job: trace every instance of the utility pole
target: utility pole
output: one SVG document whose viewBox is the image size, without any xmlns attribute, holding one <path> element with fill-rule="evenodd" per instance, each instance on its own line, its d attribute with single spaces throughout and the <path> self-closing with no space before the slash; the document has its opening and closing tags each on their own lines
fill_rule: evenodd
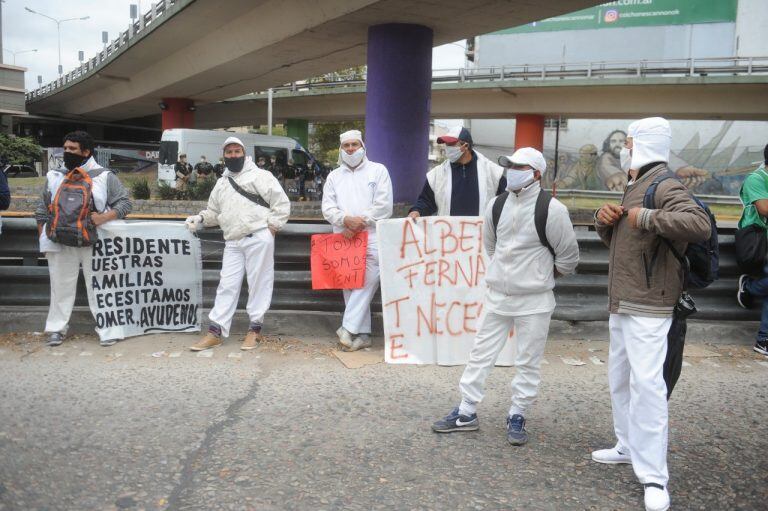
<svg viewBox="0 0 768 511">
<path fill-rule="evenodd" d="M 56 23 L 57 24 L 58 44 L 58 73 L 60 77 L 63 73 L 63 69 L 61 61 L 61 30 L 60 32 L 61 23 L 68 21 L 81 20 L 86 20 L 90 18 L 90 16 L 62 19 L 57 19 L 52 17 L 36 11 L 25 6 L 25 10 L 31 13 L 40 15 Z"/>
</svg>

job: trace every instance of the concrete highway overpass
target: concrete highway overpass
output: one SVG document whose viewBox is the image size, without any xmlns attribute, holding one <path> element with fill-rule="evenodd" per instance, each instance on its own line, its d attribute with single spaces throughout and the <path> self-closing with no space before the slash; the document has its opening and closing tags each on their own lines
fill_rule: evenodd
<svg viewBox="0 0 768 511">
<path fill-rule="evenodd" d="M 768 120 L 768 73 L 762 75 L 724 76 L 661 77 L 551 80 L 505 80 L 444 83 L 432 83 L 431 118 L 457 118 L 488 119 L 512 118 L 522 114 L 594 119 L 603 118 L 633 118 L 659 114 L 671 119 L 734 120 Z M 364 119 L 366 107 L 366 85 L 337 85 L 293 91 L 289 89 L 276 91 L 273 97 L 273 118 L 276 123 L 299 119 L 313 121 L 336 121 Z M 264 92 L 200 106 L 195 115 L 195 127 L 205 129 L 265 124 L 267 119 L 267 96 Z"/>
<path fill-rule="evenodd" d="M 324 1 L 289 0 L 166 0 L 157 3 L 156 11 L 141 18 L 130 33 L 124 33 L 103 52 L 63 78 L 28 95 L 27 107 L 30 113 L 49 116 L 80 117 L 103 121 L 119 121 L 161 113 L 158 104 L 165 98 L 183 98 L 198 106 L 219 101 L 367 62 L 369 27 L 395 23 L 417 25 L 430 28 L 429 47 L 573 11 L 599 3 L 594 0 L 556 0 L 545 2 L 529 0 L 483 0 L 469 3 L 456 0 L 340 0 Z M 395 55 L 404 61 L 421 57 L 414 41 L 413 52 Z"/>
</svg>

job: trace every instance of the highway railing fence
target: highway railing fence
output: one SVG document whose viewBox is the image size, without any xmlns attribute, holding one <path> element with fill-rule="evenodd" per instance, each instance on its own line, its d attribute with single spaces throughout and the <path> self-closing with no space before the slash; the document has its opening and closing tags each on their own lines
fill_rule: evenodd
<svg viewBox="0 0 768 511">
<path fill-rule="evenodd" d="M 289 224 L 276 238 L 275 261 L 276 272 L 272 305 L 272 310 L 317 311 L 343 311 L 344 304 L 341 291 L 312 291 L 311 286 L 310 263 L 310 235 L 330 232 L 329 226 L 320 224 Z M 37 230 L 33 219 L 5 218 L 0 236 L 0 306 L 47 306 L 49 302 L 49 277 L 45 259 L 38 251 Z M 578 227 L 577 236 L 581 253 L 577 274 L 558 279 L 555 290 L 557 308 L 554 314 L 555 319 L 573 321 L 607 320 L 607 291 L 608 251 L 595 232 Z M 745 310 L 737 305 L 735 297 L 739 272 L 735 259 L 733 233 L 724 232 L 719 235 L 720 249 L 720 279 L 704 290 L 693 292 L 699 311 L 693 318 L 726 321 L 760 319 L 759 309 Z M 221 232 L 217 230 L 206 230 L 200 234 L 203 256 L 203 304 L 207 309 L 212 306 L 219 277 L 223 247 Z M 81 276 L 75 305 L 88 306 L 85 285 Z M 247 297 L 244 286 L 240 299 L 239 307 L 244 309 Z M 373 306 L 374 311 L 381 311 L 380 297 L 377 293 Z"/>
</svg>

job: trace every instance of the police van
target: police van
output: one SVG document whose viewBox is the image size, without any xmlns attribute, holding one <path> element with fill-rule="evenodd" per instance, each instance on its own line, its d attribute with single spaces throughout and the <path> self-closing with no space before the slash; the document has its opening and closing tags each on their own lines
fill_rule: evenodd
<svg viewBox="0 0 768 511">
<path fill-rule="evenodd" d="M 265 163 L 264 168 L 272 172 L 284 185 L 286 179 L 295 180 L 299 175 L 309 180 L 321 169 L 313 156 L 294 139 L 286 137 L 212 130 L 180 129 L 170 129 L 163 132 L 160 144 L 158 166 L 158 182 L 165 182 L 174 187 L 176 182 L 175 167 L 179 154 L 186 154 L 188 163 L 194 167 L 203 155 L 213 165 L 217 164 L 223 152 L 222 145 L 228 137 L 235 136 L 241 140 L 245 146 L 247 155 L 257 162 L 262 158 Z"/>
</svg>

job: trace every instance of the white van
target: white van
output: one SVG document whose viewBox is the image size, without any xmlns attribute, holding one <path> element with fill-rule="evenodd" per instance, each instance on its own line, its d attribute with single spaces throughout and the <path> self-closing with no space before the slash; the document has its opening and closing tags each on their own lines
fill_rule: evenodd
<svg viewBox="0 0 768 511">
<path fill-rule="evenodd" d="M 176 179 L 174 167 L 179 154 L 187 154 L 187 162 L 194 167 L 203 155 L 212 165 L 216 165 L 222 155 L 222 145 L 228 137 L 235 136 L 241 140 L 246 148 L 246 155 L 252 157 L 255 163 L 261 155 L 268 162 L 275 156 L 276 166 L 281 169 L 284 178 L 292 178 L 298 166 L 313 172 L 317 164 L 312 155 L 295 140 L 288 137 L 210 130 L 182 129 L 170 129 L 163 132 L 160 144 L 158 168 L 158 182 L 164 181 L 174 187 Z"/>
</svg>

